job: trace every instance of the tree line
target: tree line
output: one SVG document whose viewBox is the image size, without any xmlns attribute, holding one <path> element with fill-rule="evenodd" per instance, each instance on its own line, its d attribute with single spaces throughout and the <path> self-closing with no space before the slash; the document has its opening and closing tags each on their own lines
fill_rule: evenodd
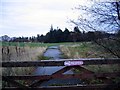
<svg viewBox="0 0 120 90">
<path fill-rule="evenodd" d="M 92 41 L 105 38 L 112 37 L 114 37 L 118 34 L 111 34 L 106 32 L 100 31 L 87 31 L 89 32 L 81 31 L 80 30 L 77 26 L 75 27 L 74 27 L 73 31 L 69 31 L 66 27 L 64 31 L 63 32 L 60 28 L 54 29 L 53 30 L 53 26 L 51 26 L 50 31 L 45 35 L 43 35 L 37 34 L 37 36 L 27 37 L 15 37 L 11 39 L 8 40 L 11 42 L 35 42 L 48 43 L 52 43 L 67 42 L 79 42 Z M 2 41 L 9 41 L 6 39 L 8 39 L 7 35 L 5 39 L 5 36 Z"/>
</svg>

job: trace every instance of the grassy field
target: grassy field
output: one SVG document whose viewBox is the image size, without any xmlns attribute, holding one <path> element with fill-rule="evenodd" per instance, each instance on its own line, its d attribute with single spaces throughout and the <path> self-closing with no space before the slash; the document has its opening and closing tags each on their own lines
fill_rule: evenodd
<svg viewBox="0 0 120 90">
<path fill-rule="evenodd" d="M 73 42 L 69 42 L 57 43 L 43 43 L 35 42 L 37 43 L 33 42 L 27 42 L 29 43 L 25 42 L 18 42 L 20 43 L 16 42 L 0 42 L 0 46 L 17 46 L 22 47 L 26 46 L 33 47 L 46 47 L 60 45 L 74 45 L 74 43 Z"/>
<path fill-rule="evenodd" d="M 79 58 L 77 59 L 82 58 L 115 58 L 115 56 L 114 56 L 109 53 L 105 51 L 104 50 L 104 49 L 97 45 L 93 43 L 89 42 L 84 42 L 82 43 L 77 43 L 73 45 L 60 45 L 60 48 L 65 58 Z M 88 65 L 82 66 L 85 68 L 96 73 L 107 73 L 112 72 L 112 73 L 116 72 L 120 72 L 120 68 L 119 64 L 114 64 L 116 65 Z M 81 80 L 83 81 L 87 84 L 103 84 L 104 82 L 103 80 L 94 78 L 95 79 Z M 110 82 L 112 83 L 116 83 L 120 82 L 120 77 L 116 77 L 114 78 L 109 78 Z M 77 69 L 73 69 L 75 73 L 81 73 L 81 71 Z"/>
<path fill-rule="evenodd" d="M 44 45 L 44 46 L 39 43 L 38 44 L 34 43 L 14 43 L 2 42 L 4 43 L 0 43 L 1 44 L 0 47 L 1 50 L 0 55 L 1 55 L 0 59 L 3 61 L 31 61 L 38 60 L 38 56 L 41 57 L 42 57 L 42 56 L 45 51 L 47 47 L 47 46 Z M 1 73 L 3 75 L 27 75 L 32 74 L 32 73 L 35 68 L 36 67 L 19 67 L 17 68 L 2 68 Z M 3 82 L 3 83 L 3 87 L 5 85 L 6 87 L 7 83 Z M 24 81 L 20 83 L 25 83 Z"/>
<path fill-rule="evenodd" d="M 114 56 L 109 53 L 106 52 L 100 47 L 91 42 L 75 43 L 43 43 L 25 43 L 21 42 L 21 43 L 4 42 L 0 42 L 0 48 L 2 51 L 0 53 L 2 56 L 0 59 L 4 61 L 12 61 L 10 60 L 16 61 L 20 61 L 29 60 L 27 61 L 42 59 L 50 59 L 43 56 L 44 51 L 45 53 L 46 48 L 50 46 L 54 46 L 59 45 L 61 50 L 63 54 L 62 54 L 64 58 L 114 58 Z M 83 66 L 86 68 L 97 73 L 98 72 L 115 72 L 120 71 L 120 69 L 119 65 L 86 65 L 88 66 Z M 31 68 L 27 67 L 29 68 L 9 68 L 7 69 L 3 68 L 3 75 L 26 75 L 31 74 L 31 73 L 34 69 L 35 68 Z M 94 82 L 90 81 L 90 83 L 97 82 L 97 80 L 93 81 Z M 81 71 L 75 70 L 75 72 L 79 72 Z M 100 82 L 102 82 L 98 80 L 98 84 Z"/>
<path fill-rule="evenodd" d="M 82 43 L 77 43 L 73 45 L 60 45 L 61 50 L 65 56 L 65 57 L 72 58 L 110 58 L 115 57 L 109 53 L 106 53 L 103 49 L 96 45 L 90 42 L 84 42 Z"/>
<path fill-rule="evenodd" d="M 41 46 L 43 45 L 39 46 L 34 44 L 33 46 L 31 45 L 30 47 L 29 44 L 25 43 L 19 43 L 19 45 L 16 44 L 18 43 L 12 43 L 4 42 L 4 44 L 3 42 L 1 46 L 0 44 L 0 50 L 3 52 L 0 52 L 1 57 L 0 58 L 2 61 L 31 61 L 38 60 L 38 55 L 39 57 L 42 56 L 45 51 L 47 47 L 48 46 Z M 22 67 L 18 67 L 20 68 L 2 68 L 2 73 L 1 71 L 2 75 L 28 75 L 32 73 L 34 69 L 34 67 L 24 67 L 26 68 Z"/>
</svg>

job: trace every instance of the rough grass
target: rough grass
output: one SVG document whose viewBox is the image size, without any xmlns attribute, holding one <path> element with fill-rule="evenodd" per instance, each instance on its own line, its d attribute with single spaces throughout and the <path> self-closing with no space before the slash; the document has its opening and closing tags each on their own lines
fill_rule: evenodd
<svg viewBox="0 0 120 90">
<path fill-rule="evenodd" d="M 47 57 L 42 55 L 37 57 L 39 61 L 40 60 L 49 60 L 50 58 L 51 57 Z"/>
<path fill-rule="evenodd" d="M 31 61 L 39 59 L 37 57 L 43 54 L 43 53 L 46 49 L 48 47 L 30 47 L 26 46 L 24 47 L 8 46 L 6 47 L 7 46 L 1 47 L 0 48 L 3 48 L 2 59 L 2 61 Z M 25 68 L 21 67 L 17 68 L 3 68 L 3 75 L 23 75 L 30 74 L 32 69 L 29 67 Z"/>
<path fill-rule="evenodd" d="M 46 47 L 60 45 L 74 45 L 74 43 L 72 42 L 65 42 L 61 43 L 63 42 L 59 43 L 46 43 L 32 42 L 0 42 L 0 46 L 17 46 L 22 47 L 26 46 L 33 47 Z"/>
<path fill-rule="evenodd" d="M 77 59 L 82 58 L 114 58 L 114 56 L 109 53 L 104 52 L 104 50 L 103 50 L 98 46 L 93 43 L 89 42 L 82 42 L 84 43 L 79 43 L 72 45 L 61 45 L 60 48 L 65 57 L 70 58 L 77 58 L 75 59 L 79 58 Z M 84 66 L 84 67 L 95 72 L 118 72 L 116 71 L 120 72 L 120 68 L 119 65 L 88 65 Z M 79 71 L 77 70 L 76 70 L 77 72 Z"/>
<path fill-rule="evenodd" d="M 104 52 L 101 48 L 94 44 L 90 42 L 82 42 L 84 43 L 79 43 L 72 45 L 60 45 L 60 48 L 64 55 L 69 58 L 109 58 L 112 57 L 110 58 L 114 57 L 109 53 Z"/>
<path fill-rule="evenodd" d="M 12 45 L 14 46 L 0 46 L 0 48 L 2 52 L 0 52 L 0 53 L 2 56 L 0 58 L 2 61 L 31 61 L 38 60 L 38 56 L 42 56 L 47 47 L 42 46 L 41 48 L 41 46 L 37 47 L 39 46 L 31 47 L 27 45 L 25 46 L 16 46 Z M 2 68 L 1 73 L 3 76 L 8 75 L 16 75 L 14 76 L 19 75 L 28 75 L 32 74 L 32 73 L 35 68 L 36 67 L 18 67 L 12 68 L 8 67 L 10 68 Z M 3 87 L 6 86 L 8 86 L 8 84 L 4 82 L 2 82 Z M 27 82 L 23 81 L 19 81 L 20 83 L 24 84 Z"/>
</svg>

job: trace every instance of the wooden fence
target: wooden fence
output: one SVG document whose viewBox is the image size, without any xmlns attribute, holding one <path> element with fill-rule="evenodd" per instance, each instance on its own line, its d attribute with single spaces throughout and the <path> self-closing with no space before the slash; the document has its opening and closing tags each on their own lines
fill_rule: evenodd
<svg viewBox="0 0 120 90">
<path fill-rule="evenodd" d="M 66 59 L 54 60 L 50 60 L 32 61 L 23 61 L 21 62 L 17 61 L 3 62 L 1 63 L 3 68 L 16 67 L 28 67 L 49 66 L 63 66 L 65 67 L 60 70 L 55 72 L 51 75 L 46 75 L 32 76 L 28 75 L 22 76 L 2 76 L 2 80 L 11 84 L 13 86 L 11 87 L 3 87 L 2 90 L 62 90 L 60 89 L 65 90 L 120 90 L 120 83 L 115 83 L 117 84 L 111 83 L 109 83 L 109 79 L 107 78 L 111 78 L 120 77 L 120 72 L 108 73 L 96 73 L 85 68 L 84 69 L 84 65 L 93 65 L 114 64 L 120 64 L 120 58 L 113 58 L 109 59 L 101 58 L 86 58 L 84 59 Z M 44 82 L 44 81 L 48 81 L 52 79 L 57 79 L 55 78 L 60 79 L 65 79 L 76 78 L 84 80 L 96 78 L 96 79 L 100 79 L 104 81 L 104 83 L 102 84 L 81 84 L 75 85 L 57 86 L 52 86 L 40 87 L 40 84 Z M 75 74 L 62 74 L 65 72 L 69 70 L 73 69 L 73 68 L 81 71 L 83 73 Z M 24 85 L 17 82 L 17 80 L 30 80 L 35 81 L 35 82 L 28 85 Z"/>
</svg>

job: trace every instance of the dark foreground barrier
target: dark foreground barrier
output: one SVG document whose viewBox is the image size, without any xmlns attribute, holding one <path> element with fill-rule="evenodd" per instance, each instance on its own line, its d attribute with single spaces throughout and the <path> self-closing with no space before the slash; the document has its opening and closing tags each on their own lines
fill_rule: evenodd
<svg viewBox="0 0 120 90">
<path fill-rule="evenodd" d="M 87 84 L 69 85 L 65 86 L 58 85 L 43 87 L 42 85 L 40 88 L 40 84 L 44 82 L 44 81 L 48 81 L 52 79 L 68 79 L 72 78 L 85 79 L 93 79 L 91 78 L 103 79 L 103 81 L 108 82 L 108 78 L 107 80 L 108 76 L 109 78 L 120 77 L 120 72 L 108 73 L 96 73 L 86 69 L 85 67 L 84 69 L 84 65 L 95 65 L 112 64 L 120 64 L 120 58 L 113 58 L 109 59 L 99 58 L 86 58 L 84 59 L 64 59 L 53 61 L 55 60 L 49 60 L 29 61 L 17 62 L 13 61 L 9 62 L 3 62 L 1 63 L 3 68 L 12 67 L 28 67 L 49 66 L 63 66 L 65 67 L 58 71 L 57 71 L 51 75 L 46 75 L 32 76 L 28 75 L 22 76 L 2 76 L 2 80 L 11 84 L 13 86 L 11 87 L 3 87 L 2 90 L 62 90 L 60 89 L 65 90 L 119 90 L 120 88 L 120 83 L 115 83 L 117 84 L 112 83 L 94 84 L 89 85 Z M 83 73 L 75 74 L 62 74 L 65 72 L 69 70 L 74 69 L 72 68 L 80 70 Z M 17 82 L 17 80 L 34 80 L 35 82 L 28 85 L 23 85 Z"/>
</svg>

